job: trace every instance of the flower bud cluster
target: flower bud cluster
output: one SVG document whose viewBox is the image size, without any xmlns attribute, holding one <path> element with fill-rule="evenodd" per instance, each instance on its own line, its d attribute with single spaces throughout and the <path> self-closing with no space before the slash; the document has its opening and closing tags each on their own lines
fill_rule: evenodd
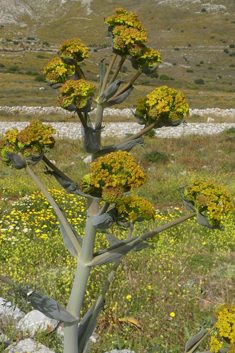
<svg viewBox="0 0 235 353">
<path fill-rule="evenodd" d="M 105 156 L 100 157 L 91 164 L 91 173 L 82 178 L 80 182 L 80 188 L 83 192 L 98 195 L 108 202 L 115 203 L 123 196 L 124 192 L 130 191 L 143 185 L 146 180 L 145 174 L 141 167 L 137 164 L 135 159 L 132 155 L 125 151 L 120 151 L 116 152 L 113 152 Z"/>
<path fill-rule="evenodd" d="M 161 120 L 165 120 L 176 121 L 180 119 L 182 120 L 185 115 L 189 115 L 189 107 L 186 101 L 185 95 L 181 92 L 167 86 L 162 86 L 157 88 L 145 97 L 138 99 L 138 105 L 135 113 L 139 116 L 144 117 L 147 125 L 157 121 L 158 121 L 160 124 Z"/>
<path fill-rule="evenodd" d="M 65 82 L 68 78 L 74 74 L 75 70 L 75 69 L 74 65 L 68 65 L 62 62 L 60 58 L 58 57 L 57 57 L 53 59 L 45 66 L 43 74 L 46 75 L 46 79 L 47 81 L 56 82 Z"/>
<path fill-rule="evenodd" d="M 27 157 L 33 154 L 39 155 L 43 152 L 45 148 L 52 148 L 56 142 L 52 136 L 56 131 L 52 127 L 47 125 L 43 125 L 39 120 L 33 121 L 24 129 L 19 132 L 17 128 L 6 132 L 6 135 L 0 143 L 0 149 L 2 158 L 4 163 L 9 164 L 7 156 L 9 152 L 18 153 Z"/>
<path fill-rule="evenodd" d="M 126 197 L 122 197 L 117 203 L 118 210 L 120 214 L 126 218 L 128 221 L 129 219 L 133 222 L 139 219 L 150 220 L 155 218 L 155 210 L 150 202 L 137 195 L 131 195 Z"/>
<path fill-rule="evenodd" d="M 80 39 L 76 38 L 75 39 L 71 39 L 64 41 L 61 45 L 59 49 L 59 53 L 61 58 L 71 58 L 78 62 L 79 62 L 89 57 L 88 52 L 88 48 L 84 45 Z"/>
<path fill-rule="evenodd" d="M 227 304 L 222 304 L 216 309 L 215 314 L 215 315 L 217 319 L 216 327 L 216 331 L 212 336 L 210 342 L 210 351 L 213 352 L 217 353 L 219 349 L 223 346 L 222 342 L 220 338 L 224 338 L 230 344 L 228 348 L 228 352 L 233 353 L 235 352 L 235 305 Z"/>
<path fill-rule="evenodd" d="M 213 182 L 200 179 L 195 181 L 191 186 L 187 186 L 184 191 L 184 195 L 187 201 L 191 201 L 194 205 L 194 208 L 200 213 L 206 217 L 211 225 L 215 226 L 219 226 L 223 217 L 231 215 L 234 210 L 234 206 L 232 198 L 226 190 L 221 186 Z"/>
<path fill-rule="evenodd" d="M 74 81 L 76 80 L 69 80 L 67 81 L 61 86 L 59 94 L 57 99 L 60 105 L 63 109 L 68 109 L 69 104 L 73 104 L 75 105 L 77 109 L 81 109 L 85 107 L 87 103 L 88 98 L 93 95 L 97 87 L 91 83 L 90 83 L 85 80 L 81 79 L 81 80 Z"/>
<path fill-rule="evenodd" d="M 106 19 L 105 23 L 111 31 L 114 38 L 113 41 L 113 51 L 116 52 L 122 56 L 130 56 L 128 57 L 132 62 L 134 59 L 135 63 L 132 64 L 134 68 L 139 69 L 142 67 L 147 67 L 157 65 L 157 63 L 161 62 L 161 56 L 159 52 L 151 48 L 146 47 L 143 43 L 148 42 L 147 34 L 146 29 L 142 26 L 140 21 L 135 13 L 131 12 L 130 14 L 122 8 L 115 9 L 115 14 Z"/>
</svg>

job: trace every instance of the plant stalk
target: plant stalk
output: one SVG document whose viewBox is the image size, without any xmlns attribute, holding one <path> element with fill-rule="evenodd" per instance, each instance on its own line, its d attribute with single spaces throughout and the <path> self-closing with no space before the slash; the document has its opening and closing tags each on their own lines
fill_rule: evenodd
<svg viewBox="0 0 235 353">
<path fill-rule="evenodd" d="M 52 169 L 60 176 L 64 179 L 68 181 L 73 182 L 70 178 L 59 169 L 49 160 L 47 158 L 44 154 L 42 160 Z"/>
<path fill-rule="evenodd" d="M 46 198 L 53 208 L 58 218 L 62 224 L 72 243 L 78 255 L 80 253 L 81 249 L 81 247 L 76 238 L 66 219 L 58 206 L 52 197 L 48 192 L 47 190 L 38 178 L 33 172 L 28 165 L 26 167 L 26 171 L 40 189 L 45 196 Z"/>
<path fill-rule="evenodd" d="M 90 222 L 89 218 L 87 218 L 86 226 L 80 257 L 78 261 L 76 273 L 74 282 L 72 290 L 70 296 L 68 304 L 67 309 L 72 315 L 79 318 L 82 305 L 89 275 L 91 270 L 87 264 L 92 260 L 93 256 L 95 239 L 96 233 L 96 229 Z M 77 323 L 72 324 L 64 323 L 64 353 L 78 353 L 78 344 L 77 331 L 78 333 Z M 93 200 L 88 200 L 88 214 L 92 214 L 96 212 L 97 206 L 97 202 L 98 198 Z"/>
<path fill-rule="evenodd" d="M 85 80 L 85 78 L 78 64 L 76 62 L 75 65 L 74 64 L 76 70 L 78 74 L 81 79 Z"/>
<path fill-rule="evenodd" d="M 119 90 L 116 92 L 114 96 L 109 99 L 110 100 L 118 96 L 131 86 L 134 81 L 141 75 L 141 72 L 138 71 L 134 77 L 125 85 Z"/>
<path fill-rule="evenodd" d="M 121 69 L 126 59 L 125 57 L 122 57 L 114 73 L 109 82 L 109 86 L 112 82 L 113 83 Z"/>
<path fill-rule="evenodd" d="M 114 64 L 117 57 L 117 54 L 114 54 L 111 60 L 105 75 L 101 89 L 100 94 L 101 96 L 104 93 L 107 83 L 109 75 L 110 75 L 110 72 Z"/>
</svg>

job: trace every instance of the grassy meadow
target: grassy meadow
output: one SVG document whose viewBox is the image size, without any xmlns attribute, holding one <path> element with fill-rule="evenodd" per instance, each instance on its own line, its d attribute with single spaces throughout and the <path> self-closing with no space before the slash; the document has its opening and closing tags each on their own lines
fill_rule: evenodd
<svg viewBox="0 0 235 353">
<path fill-rule="evenodd" d="M 223 220 L 222 230 L 212 230 L 199 225 L 192 219 L 159 234 L 159 237 L 149 241 L 149 247 L 139 252 L 132 252 L 125 258 L 107 295 L 104 309 L 99 316 L 96 331 L 99 336 L 97 343 L 91 343 L 91 351 L 98 353 L 116 348 L 133 350 L 137 353 L 144 352 L 182 352 L 186 341 L 203 328 L 211 328 L 214 322 L 213 311 L 215 306 L 225 302 L 234 302 L 235 266 L 234 256 L 235 246 L 235 218 Z M 19 171 L 0 165 L 0 253 L 1 273 L 8 276 L 15 281 L 41 291 L 53 297 L 62 305 L 66 306 L 73 281 L 76 262 L 64 247 L 60 233 L 57 219 L 51 207 L 23 170 Z M 178 187 L 189 184 L 195 179 L 204 178 L 220 183 L 235 197 L 234 152 L 235 130 L 231 129 L 224 133 L 214 136 L 190 136 L 177 139 L 160 139 L 145 137 L 146 148 L 137 147 L 133 149 L 133 154 L 147 173 L 147 182 L 136 192 L 153 203 L 156 210 L 155 222 L 137 224 L 133 234 L 140 234 L 188 213 L 182 204 Z M 35 172 L 43 182 L 62 209 L 68 220 L 82 237 L 84 231 L 86 216 L 86 201 L 79 197 L 65 193 L 54 179 L 44 174 L 43 162 L 34 167 Z M 89 171 L 89 166 L 84 164 L 82 158 L 87 156 L 81 140 L 63 140 L 57 139 L 55 148 L 48 153 L 48 158 L 55 161 L 57 165 L 76 182 Z M 111 267 L 109 264 L 93 270 L 90 277 L 83 307 L 83 313 L 93 304 Z M 35 336 L 39 342 L 48 346 L 57 353 L 63 352 L 61 343 L 55 334 L 49 336 L 39 331 Z M 1 326 L 4 333 L 11 337 L 12 342 L 29 336 L 17 332 L 11 324 L 6 325 L 2 321 Z M 0 295 L 10 301 L 14 296 L 8 285 L 0 284 Z M 97 233 L 96 250 L 107 247 L 106 239 L 102 233 Z M 33 309 L 19 298 L 18 305 L 25 313 Z M 111 230 L 120 237 L 126 237 L 126 232 L 116 226 Z M 209 350 L 209 338 L 202 345 L 201 350 Z M 111 140 L 105 139 L 104 144 L 110 144 Z M 0 344 L 0 353 L 4 350 Z"/>
</svg>

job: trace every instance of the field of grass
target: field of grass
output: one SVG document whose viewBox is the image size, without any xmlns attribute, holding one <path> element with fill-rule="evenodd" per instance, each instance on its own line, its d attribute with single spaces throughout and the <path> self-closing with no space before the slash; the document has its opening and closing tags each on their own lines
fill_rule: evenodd
<svg viewBox="0 0 235 353">
<path fill-rule="evenodd" d="M 136 352 L 182 352 L 186 341 L 203 328 L 211 328 L 214 321 L 213 312 L 215 306 L 225 302 L 234 302 L 235 266 L 234 256 L 235 246 L 235 232 L 234 217 L 223 221 L 222 230 L 212 230 L 198 225 L 194 219 L 185 222 L 160 234 L 158 239 L 149 242 L 150 247 L 139 252 L 132 252 L 125 258 L 109 291 L 104 308 L 99 317 L 96 331 L 100 337 L 97 343 L 91 345 L 91 350 L 97 353 L 113 349 L 130 349 Z M 0 178 L 0 238 L 1 244 L 0 253 L 1 273 L 20 283 L 39 290 L 51 296 L 65 306 L 71 289 L 76 262 L 65 249 L 60 234 L 57 220 L 51 208 L 24 171 L 17 171 L 1 165 Z M 204 178 L 220 183 L 235 199 L 234 156 L 235 131 L 231 129 L 225 133 L 215 136 L 194 136 L 175 139 L 156 139 L 146 138 L 146 148 L 136 147 L 132 152 L 147 174 L 147 183 L 138 189 L 138 193 L 153 203 L 156 210 L 155 222 L 141 223 L 136 226 L 135 235 L 189 213 L 184 207 L 177 188 L 186 185 L 199 178 Z M 55 148 L 47 156 L 76 182 L 89 171 L 89 167 L 82 162 L 82 158 L 87 156 L 81 140 L 57 140 Z M 86 204 L 82 198 L 64 193 L 54 179 L 45 175 L 43 165 L 39 163 L 34 169 L 36 173 L 50 191 L 53 196 L 79 234 L 83 235 L 86 216 Z M 111 266 L 107 265 L 93 270 L 88 286 L 83 308 L 83 313 L 90 307 L 99 292 Z M 36 338 L 58 353 L 62 352 L 61 344 L 55 335 L 50 336 L 37 332 Z M 9 325 L 2 330 L 14 341 L 24 337 Z M 103 233 L 97 233 L 96 250 L 104 248 L 107 244 Z M 8 286 L 0 284 L 0 295 L 9 300 L 13 297 Z M 136 325 L 117 321 L 125 317 L 132 317 L 138 320 Z M 32 308 L 19 299 L 19 307 L 26 312 Z M 125 236 L 125 231 L 115 226 L 112 231 L 120 236 Z M 202 345 L 201 350 L 209 350 L 208 340 Z M 105 144 L 110 144 L 110 140 L 106 139 Z M 0 352 L 4 351 L 0 344 Z"/>
</svg>

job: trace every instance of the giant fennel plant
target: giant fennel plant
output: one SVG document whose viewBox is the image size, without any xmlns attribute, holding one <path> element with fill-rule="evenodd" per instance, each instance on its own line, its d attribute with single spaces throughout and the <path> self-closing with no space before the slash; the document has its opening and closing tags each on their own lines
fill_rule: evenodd
<svg viewBox="0 0 235 353">
<path fill-rule="evenodd" d="M 142 74 L 150 75 L 156 71 L 161 59 L 160 52 L 147 46 L 147 34 L 136 14 L 119 8 L 115 10 L 115 14 L 105 19 L 105 25 L 111 38 L 112 58 L 106 71 L 103 61 L 100 62 L 100 83 L 99 88 L 87 81 L 79 63 L 88 57 L 88 50 L 79 38 L 67 40 L 59 46 L 59 56 L 49 61 L 44 70 L 48 85 L 55 89 L 59 89 L 58 102 L 63 109 L 76 112 L 80 118 L 84 139 L 84 149 L 93 156 L 89 174 L 85 175 L 79 181 L 73 181 L 46 158 L 46 151 L 55 145 L 54 130 L 51 126 L 47 126 L 38 121 L 34 121 L 22 131 L 15 129 L 7 132 L 0 144 L 2 162 L 17 169 L 25 169 L 43 193 L 53 208 L 58 218 L 61 233 L 65 247 L 77 260 L 77 268 L 71 294 L 66 308 L 47 295 L 26 286 L 21 286 L 5 276 L 0 275 L 0 279 L 8 284 L 35 308 L 49 317 L 64 323 L 64 353 L 85 353 L 88 349 L 90 337 L 96 325 L 97 318 L 104 305 L 104 300 L 117 269 L 125 255 L 132 250 L 141 250 L 149 245 L 144 241 L 167 229 L 196 216 L 199 224 L 212 228 L 219 228 L 222 218 L 231 214 L 234 208 L 231 196 L 221 186 L 205 180 L 196 180 L 193 185 L 180 188 L 184 204 L 191 213 L 139 236 L 132 236 L 135 223 L 156 218 L 154 208 L 148 201 L 133 192 L 147 181 L 144 171 L 129 152 L 135 145 L 143 145 L 144 141 L 143 136 L 152 129 L 164 126 L 175 126 L 180 124 L 189 111 L 185 96 L 181 92 L 166 86 L 159 87 L 138 102 L 138 106 L 134 114 L 138 123 L 145 126 L 139 132 L 110 146 L 103 146 L 101 141 L 103 112 L 105 108 L 122 102 L 132 93 L 134 81 Z M 82 239 L 66 218 L 52 197 L 32 170 L 32 167 L 42 160 L 46 165 L 46 174 L 53 175 L 68 193 L 79 195 L 87 199 L 87 220 L 84 234 Z M 113 262 L 112 269 L 95 303 L 81 319 L 80 314 L 89 275 L 93 267 L 105 265 Z M 125 61 L 128 59 L 137 73 L 125 83 L 117 77 Z M 94 253 L 94 248 L 97 231 L 105 232 L 110 247 Z M 109 231 L 114 222 L 127 229 L 127 239 L 123 241 Z M 196 343 L 203 339 L 204 333 L 187 342 L 186 351 L 193 351 Z M 89 115 L 93 104 L 97 105 L 95 121 L 91 122 Z M 221 346 L 219 341 L 212 337 L 211 344 L 216 349 Z M 224 318 L 221 309 L 218 313 L 219 319 Z M 228 333 L 234 346 L 234 339 L 232 333 Z M 216 327 L 221 331 L 221 324 Z"/>
</svg>

